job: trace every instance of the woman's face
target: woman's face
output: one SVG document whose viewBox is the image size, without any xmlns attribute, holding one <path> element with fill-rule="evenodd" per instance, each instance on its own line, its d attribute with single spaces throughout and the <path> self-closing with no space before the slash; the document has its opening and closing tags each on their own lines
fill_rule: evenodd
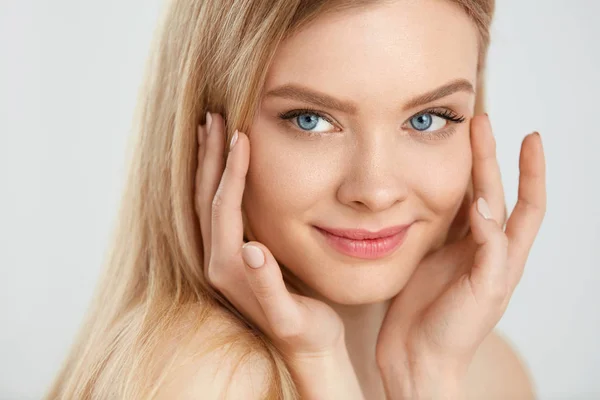
<svg viewBox="0 0 600 400">
<path fill-rule="evenodd" d="M 344 304 L 360 304 L 389 299 L 400 291 L 423 257 L 443 244 L 469 185 L 471 170 L 469 123 L 474 110 L 478 52 L 478 33 L 472 21 L 457 5 L 447 1 L 427 0 L 423 1 L 405 1 L 323 16 L 283 43 L 270 67 L 260 108 L 249 132 L 251 155 L 243 203 L 252 238 L 266 245 L 278 260 L 311 289 L 334 302 Z M 387 227 L 411 224 L 400 246 L 386 255 L 369 259 L 337 251 L 316 227 L 377 231 Z M 306 108 L 312 109 L 284 121 L 279 115 Z M 453 122 L 439 115 L 455 119 L 465 118 L 463 122 Z"/>
</svg>

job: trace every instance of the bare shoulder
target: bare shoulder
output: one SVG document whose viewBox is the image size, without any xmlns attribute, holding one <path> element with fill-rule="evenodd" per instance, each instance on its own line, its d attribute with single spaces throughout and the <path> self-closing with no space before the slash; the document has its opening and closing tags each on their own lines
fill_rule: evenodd
<svg viewBox="0 0 600 400">
<path fill-rule="evenodd" d="M 182 344 L 174 343 L 180 356 L 175 357 L 174 361 L 163 377 L 156 398 L 162 400 L 169 400 L 174 399 L 189 400 L 201 398 L 206 400 L 229 399 L 263 399 L 267 393 L 271 374 L 271 361 L 264 355 L 255 351 L 245 343 L 240 344 L 238 340 L 243 333 L 240 327 L 229 317 L 224 313 L 212 313 L 191 340 Z"/>
<path fill-rule="evenodd" d="M 483 398 L 492 400 L 497 399 L 531 400 L 535 398 L 533 385 L 529 373 L 520 357 L 506 339 L 494 330 L 482 343 L 476 354 L 470 367 L 467 378 L 467 399 L 479 400 Z"/>
</svg>

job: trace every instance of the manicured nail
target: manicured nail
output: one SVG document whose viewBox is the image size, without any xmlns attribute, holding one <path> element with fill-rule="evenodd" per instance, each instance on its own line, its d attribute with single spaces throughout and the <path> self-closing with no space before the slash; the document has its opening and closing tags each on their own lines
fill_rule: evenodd
<svg viewBox="0 0 600 400">
<path fill-rule="evenodd" d="M 231 151 L 236 143 L 238 138 L 238 131 L 237 128 L 233 136 L 230 144 L 230 148 L 229 151 Z"/>
<path fill-rule="evenodd" d="M 211 126 L 212 122 L 212 117 L 209 111 L 208 113 L 207 111 L 206 115 L 206 119 L 207 133 L 211 132 L 210 131 Z"/>
<path fill-rule="evenodd" d="M 483 197 L 479 197 L 477 201 L 477 209 L 480 214 L 486 219 L 492 219 L 492 216 L 491 211 L 487 203 Z"/>
<path fill-rule="evenodd" d="M 251 267 L 256 269 L 262 266 L 265 262 L 265 258 L 263 253 L 261 249 L 255 246 L 249 244 L 245 244 L 242 248 L 242 257 L 246 264 Z"/>
</svg>

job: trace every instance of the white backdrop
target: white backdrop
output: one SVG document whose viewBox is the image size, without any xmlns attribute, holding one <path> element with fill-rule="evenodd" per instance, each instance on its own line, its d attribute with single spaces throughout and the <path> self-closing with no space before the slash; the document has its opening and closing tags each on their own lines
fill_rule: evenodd
<svg viewBox="0 0 600 400">
<path fill-rule="evenodd" d="M 0 399 L 40 399 L 50 383 L 71 342 L 90 300 L 118 205 L 124 174 L 124 153 L 141 74 L 162 1 L 158 0 L 106 0 L 99 2 L 67 0 L 0 0 Z M 530 368 L 540 399 L 600 399 L 600 272 L 599 253 L 600 231 L 600 175 L 597 158 L 600 147 L 599 93 L 600 39 L 600 2 L 592 0 L 498 0 L 490 53 L 488 105 L 496 137 L 509 211 L 516 201 L 519 149 L 523 136 L 533 130 L 540 130 L 547 156 L 548 211 L 519 287 L 498 328 L 509 337 Z"/>
</svg>

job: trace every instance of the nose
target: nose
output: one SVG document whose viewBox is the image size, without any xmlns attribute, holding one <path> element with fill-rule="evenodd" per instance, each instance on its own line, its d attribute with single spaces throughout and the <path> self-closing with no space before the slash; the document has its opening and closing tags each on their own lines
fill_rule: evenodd
<svg viewBox="0 0 600 400">
<path fill-rule="evenodd" d="M 378 139 L 369 140 L 357 145 L 347 160 L 346 172 L 337 192 L 337 196 L 339 201 L 359 211 L 369 211 L 373 213 L 384 211 L 397 203 L 405 200 L 408 194 L 408 186 L 403 176 L 406 171 L 403 167 L 396 144 L 380 135 Z"/>
</svg>

